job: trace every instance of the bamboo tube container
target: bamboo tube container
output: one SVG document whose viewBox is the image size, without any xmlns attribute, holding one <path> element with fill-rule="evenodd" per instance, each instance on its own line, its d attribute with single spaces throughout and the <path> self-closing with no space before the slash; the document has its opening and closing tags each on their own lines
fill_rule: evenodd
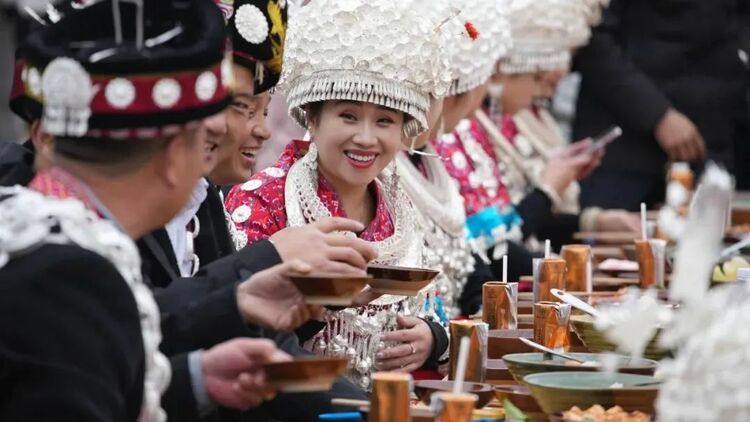
<svg viewBox="0 0 750 422">
<path fill-rule="evenodd" d="M 470 341 L 469 351 L 469 355 L 466 368 L 465 382 L 484 382 L 485 376 L 488 335 L 488 324 L 483 322 L 467 320 L 460 321 L 451 321 L 449 327 L 451 336 L 449 360 L 449 380 L 455 379 L 460 341 L 461 337 L 469 337 Z"/>
<path fill-rule="evenodd" d="M 466 393 L 455 393 L 439 392 L 432 395 L 433 410 L 435 408 L 435 422 L 471 422 L 473 413 L 477 399 L 477 395 Z"/>
<path fill-rule="evenodd" d="M 368 418 L 368 422 L 379 422 L 410 421 L 410 397 L 412 378 L 409 374 L 390 372 L 378 372 L 373 374 L 370 410 Z"/>
<path fill-rule="evenodd" d="M 518 298 L 518 283 L 492 282 L 487 282 L 483 285 L 482 314 L 482 320 L 487 323 L 490 329 L 517 329 L 518 321 L 518 314 L 517 310 Z"/>
</svg>

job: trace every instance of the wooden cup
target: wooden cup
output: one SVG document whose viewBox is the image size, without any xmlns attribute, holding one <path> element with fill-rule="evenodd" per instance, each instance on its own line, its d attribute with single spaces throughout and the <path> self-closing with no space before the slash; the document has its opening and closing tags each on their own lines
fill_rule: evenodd
<svg viewBox="0 0 750 422">
<path fill-rule="evenodd" d="M 636 259 L 639 265 L 639 279 L 641 288 L 648 288 L 654 285 L 656 281 L 655 278 L 655 262 L 652 249 L 649 240 L 637 239 L 639 240 L 635 240 L 636 254 Z"/>
<path fill-rule="evenodd" d="M 412 381 L 412 377 L 408 374 L 392 372 L 378 372 L 372 375 L 372 383 L 371 402 L 368 420 L 370 422 L 410 421 L 410 394 Z"/>
<path fill-rule="evenodd" d="M 465 382 L 477 382 L 482 383 L 485 379 L 485 375 L 488 335 L 488 324 L 483 322 L 467 320 L 461 321 L 451 321 L 449 327 L 451 336 L 449 360 L 449 379 L 454 381 L 456 371 L 461 338 L 465 337 L 469 337 L 470 343 L 465 376 Z"/>
<path fill-rule="evenodd" d="M 457 393 L 438 392 L 433 394 L 432 398 L 433 408 L 435 411 L 435 422 L 471 422 L 475 405 L 478 399 L 476 395 L 467 393 Z"/>
<path fill-rule="evenodd" d="M 565 290 L 565 272 L 566 264 L 565 260 L 557 258 L 547 258 L 549 259 L 534 260 L 533 275 L 534 282 L 533 286 L 534 294 L 534 302 L 551 301 L 559 300 L 551 294 L 550 289 L 557 289 Z"/>
<path fill-rule="evenodd" d="M 517 329 L 518 323 L 518 283 L 491 282 L 487 282 L 483 285 L 482 316 L 482 320 L 489 325 L 489 329 Z"/>
<path fill-rule="evenodd" d="M 592 253 L 590 245 L 577 244 L 572 245 L 565 245 L 562 247 L 561 254 L 566 263 L 565 280 L 565 289 L 570 291 L 591 293 L 593 291 L 592 274 Z"/>
<path fill-rule="evenodd" d="M 534 305 L 534 341 L 547 347 L 554 350 L 562 350 L 566 352 L 570 350 L 570 336 L 569 323 L 571 310 L 571 306 L 567 304 L 555 302 L 539 302 Z"/>
</svg>

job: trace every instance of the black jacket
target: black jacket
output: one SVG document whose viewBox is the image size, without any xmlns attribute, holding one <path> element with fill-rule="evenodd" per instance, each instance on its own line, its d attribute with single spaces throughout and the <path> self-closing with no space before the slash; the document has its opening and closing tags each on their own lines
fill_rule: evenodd
<svg viewBox="0 0 750 422">
<path fill-rule="evenodd" d="M 655 127 L 668 108 L 672 107 L 688 116 L 697 126 L 706 142 L 709 157 L 729 165 L 732 161 L 732 145 L 736 136 L 736 121 L 747 118 L 746 94 L 748 74 L 738 56 L 738 48 L 750 52 L 748 11 L 750 4 L 744 0 L 613 0 L 604 14 L 604 22 L 595 29 L 589 45 L 577 51 L 573 68 L 581 72 L 582 78 L 573 138 L 580 139 L 597 134 L 614 123 L 623 127 L 624 135 L 608 147 L 602 167 L 654 174 L 663 174 L 666 157 L 653 136 Z"/>
<path fill-rule="evenodd" d="M 0 420 L 9 422 L 34 421 L 137 421 L 143 394 L 144 356 L 139 314 L 134 298 L 126 282 L 111 263 L 97 254 L 74 245 L 44 245 L 27 254 L 15 258 L 0 269 Z M 179 421 L 198 420 L 190 382 L 172 382 L 162 404 L 169 414 L 180 416 Z M 189 379 L 186 355 L 176 355 L 171 358 L 175 379 Z"/>
<path fill-rule="evenodd" d="M 31 141 L 26 141 L 23 145 L 12 142 L 0 142 L 0 186 L 26 185 L 30 182 L 34 175 L 34 162 L 35 154 L 34 147 Z"/>
<path fill-rule="evenodd" d="M 165 230 L 160 229 L 139 240 L 138 245 L 144 262 L 144 273 L 150 277 L 162 315 L 162 328 L 164 336 L 161 347 L 164 352 L 171 355 L 199 348 L 209 348 L 218 343 L 238 337 L 265 337 L 273 340 L 279 348 L 293 356 L 306 356 L 312 354 L 303 349 L 295 333 L 281 333 L 263 329 L 244 323 L 236 303 L 236 289 L 238 283 L 247 279 L 254 273 L 281 263 L 281 258 L 269 240 L 262 240 L 235 252 L 226 223 L 222 205 L 217 190 L 211 185 L 206 199 L 200 207 L 198 213 L 201 229 L 194 246 L 203 266 L 193 278 L 178 278 L 179 271 L 171 244 Z M 340 377 L 329 392 L 297 394 L 283 394 L 255 409 L 242 413 L 224 409 L 220 409 L 220 421 L 252 421 L 257 422 L 277 420 L 292 422 L 316 421 L 319 414 L 335 411 L 331 404 L 331 398 L 367 399 L 367 393 Z M 311 331 L 319 331 L 324 324 L 313 322 L 307 324 Z"/>
</svg>

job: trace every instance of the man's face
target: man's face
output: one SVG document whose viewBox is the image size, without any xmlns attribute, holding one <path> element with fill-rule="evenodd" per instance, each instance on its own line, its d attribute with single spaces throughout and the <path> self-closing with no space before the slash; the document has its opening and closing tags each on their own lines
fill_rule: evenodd
<svg viewBox="0 0 750 422">
<path fill-rule="evenodd" d="M 226 112 L 227 131 L 219 151 L 218 163 L 209 176 L 212 182 L 218 184 L 235 184 L 242 183 L 249 179 L 254 170 L 256 157 L 265 141 L 270 139 L 271 134 L 266 125 L 266 119 L 270 97 L 268 92 L 254 95 L 254 87 L 253 74 L 245 67 L 235 64 L 234 68 L 235 84 L 235 95 L 231 105 Z"/>
<path fill-rule="evenodd" d="M 202 122 L 206 132 L 204 147 L 204 167 L 203 174 L 207 175 L 212 172 L 218 163 L 221 146 L 225 141 L 227 130 L 226 110 L 207 118 Z"/>
<path fill-rule="evenodd" d="M 169 167 L 166 171 L 168 182 L 172 187 L 167 195 L 166 191 L 163 199 L 166 206 L 165 213 L 169 216 L 168 220 L 172 218 L 179 213 L 188 201 L 200 178 L 204 176 L 207 164 L 207 157 L 206 148 L 209 129 L 208 127 L 215 115 L 201 121 L 189 124 L 183 131 L 168 141 L 167 152 L 169 159 L 166 165 Z"/>
</svg>

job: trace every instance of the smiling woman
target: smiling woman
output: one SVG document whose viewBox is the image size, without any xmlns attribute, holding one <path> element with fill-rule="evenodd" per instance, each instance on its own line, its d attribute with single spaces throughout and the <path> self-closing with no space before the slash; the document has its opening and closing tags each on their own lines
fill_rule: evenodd
<svg viewBox="0 0 750 422">
<path fill-rule="evenodd" d="M 405 119 L 402 112 L 370 103 L 350 101 L 327 101 L 318 106 L 319 112 L 308 114 L 311 137 L 317 148 L 319 157 L 318 161 L 319 171 L 331 184 L 342 200 L 350 218 L 368 224 L 374 214 L 374 202 L 366 187 L 387 167 L 401 147 L 401 136 Z"/>
<path fill-rule="evenodd" d="M 393 164 L 395 155 L 403 149 L 405 136 L 415 136 L 427 129 L 427 112 L 431 95 L 442 96 L 452 80 L 444 54 L 439 19 L 429 19 L 416 12 L 411 0 L 396 3 L 386 0 L 352 1 L 316 0 L 300 10 L 296 21 L 306 24 L 290 27 L 281 86 L 287 95 L 291 115 L 310 132 L 312 142 L 292 141 L 274 166 L 264 170 L 230 192 L 226 204 L 235 226 L 246 234 L 249 242 L 269 237 L 285 227 L 305 225 L 331 216 L 348 217 L 362 222 L 365 228 L 361 233 L 348 233 L 366 241 L 378 251 L 378 264 L 418 267 L 425 266 L 422 234 L 415 220 L 413 206 L 399 184 Z M 410 371 L 427 366 L 434 366 L 447 347 L 447 338 L 434 310 L 424 306 L 436 292 L 434 286 L 429 286 L 415 298 L 385 295 L 363 308 L 327 313 L 326 328 L 315 336 L 309 345 L 316 353 L 352 357 L 350 377 L 364 388 L 369 387 L 371 372 L 376 369 Z M 359 31 L 357 44 L 350 43 L 353 29 Z M 343 244 L 338 252 L 343 260 L 349 251 Z M 407 29 L 418 34 L 404 38 Z"/>
</svg>

